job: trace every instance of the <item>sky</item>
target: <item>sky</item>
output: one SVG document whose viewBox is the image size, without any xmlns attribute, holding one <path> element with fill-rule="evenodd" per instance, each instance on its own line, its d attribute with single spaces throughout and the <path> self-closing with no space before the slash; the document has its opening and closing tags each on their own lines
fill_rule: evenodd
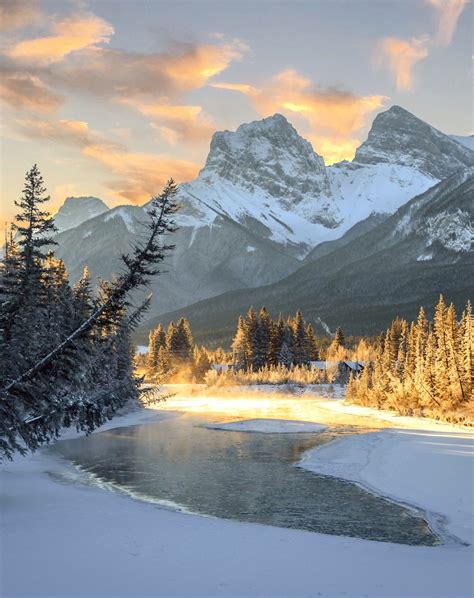
<svg viewBox="0 0 474 598">
<path fill-rule="evenodd" d="M 179 182 L 192 180 L 204 165 L 212 135 L 217 130 L 235 130 L 240 124 L 278 113 L 284 114 L 328 164 L 351 157 L 365 137 L 376 114 L 397 103 L 446 133 L 465 135 L 473 133 L 472 95 L 472 4 L 467 0 L 362 0 L 254 1 L 68 0 L 0 0 L 0 109 L 1 221 L 13 220 L 15 212 L 14 200 L 20 196 L 26 171 L 37 162 L 51 197 L 50 210 L 56 210 L 68 195 L 95 195 L 111 206 L 126 203 L 140 204 L 159 191 L 170 175 Z"/>
</svg>

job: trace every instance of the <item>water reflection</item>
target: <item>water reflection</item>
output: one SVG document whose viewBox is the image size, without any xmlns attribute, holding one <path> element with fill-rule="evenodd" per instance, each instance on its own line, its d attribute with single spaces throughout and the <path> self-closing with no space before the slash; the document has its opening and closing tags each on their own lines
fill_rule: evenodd
<svg viewBox="0 0 474 598">
<path fill-rule="evenodd" d="M 96 434 L 84 439 L 58 442 L 52 449 L 98 478 L 140 496 L 168 504 L 180 505 L 193 512 L 224 518 L 327 533 L 402 543 L 431 545 L 437 542 L 425 521 L 399 506 L 374 496 L 351 483 L 315 474 L 295 466 L 304 451 L 342 434 L 355 431 L 346 427 L 336 427 L 322 433 L 274 434 L 235 432 L 207 429 L 204 423 L 225 419 L 217 414 L 212 417 L 186 413 L 155 424 L 133 426 Z"/>
</svg>

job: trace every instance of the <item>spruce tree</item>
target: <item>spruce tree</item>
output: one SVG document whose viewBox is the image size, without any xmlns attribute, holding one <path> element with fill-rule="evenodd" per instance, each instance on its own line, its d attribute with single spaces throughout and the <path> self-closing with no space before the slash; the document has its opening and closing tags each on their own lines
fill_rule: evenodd
<svg viewBox="0 0 474 598">
<path fill-rule="evenodd" d="M 293 323 L 294 342 L 293 349 L 294 365 L 307 365 L 310 360 L 310 348 L 306 325 L 300 310 L 297 310 Z"/>
<path fill-rule="evenodd" d="M 233 340 L 232 345 L 233 362 L 235 370 L 247 370 L 249 366 L 247 355 L 247 331 L 245 321 L 243 317 L 239 316 L 236 333 Z"/>
</svg>

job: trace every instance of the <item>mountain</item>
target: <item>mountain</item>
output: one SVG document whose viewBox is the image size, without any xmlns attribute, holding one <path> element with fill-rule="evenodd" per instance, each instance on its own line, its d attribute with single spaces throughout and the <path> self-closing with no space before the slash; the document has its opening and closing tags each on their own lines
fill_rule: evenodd
<svg viewBox="0 0 474 598">
<path fill-rule="evenodd" d="M 472 151 L 474 151 L 474 135 L 464 136 L 454 135 L 450 135 L 451 139 L 452 139 L 464 146 Z"/>
<path fill-rule="evenodd" d="M 189 207 L 176 217 L 180 229 L 172 236 L 176 247 L 169 257 L 164 267 L 165 272 L 152 282 L 151 289 L 153 293 L 151 313 L 160 313 L 243 286 L 266 284 L 280 279 L 297 268 L 300 262 L 284 252 L 280 246 L 270 240 L 262 238 L 227 217 L 216 215 L 215 219 L 205 225 Z M 78 280 L 84 267 L 88 266 L 93 280 L 100 276 L 109 279 L 121 269 L 120 255 L 129 252 L 131 244 L 145 234 L 143 224 L 147 219 L 146 207 L 126 205 L 115 208 L 57 236 L 56 255 L 65 261 L 71 280 Z"/>
<path fill-rule="evenodd" d="M 259 121 L 241 125 L 235 132 L 226 131 L 214 133 L 206 163 L 196 179 L 180 186 L 178 197 L 181 208 L 177 219 L 181 230 L 173 237 L 177 248 L 168 260 L 167 273 L 155 280 L 150 318 L 232 290 L 272 284 L 296 271 L 304 260 L 319 259 L 364 234 L 415 196 L 425 191 L 466 163 L 474 163 L 474 153 L 401 108 L 395 106 L 376 117 L 367 140 L 359 149 L 353 162 L 344 162 L 328 167 L 284 117 L 277 114 Z M 119 253 L 128 251 L 131 243 L 144 234 L 140 223 L 147 220 L 147 206 L 125 205 L 106 211 L 58 235 L 57 254 L 65 260 L 72 280 L 77 279 L 87 263 L 93 277 L 110 277 L 120 269 Z"/>
<path fill-rule="evenodd" d="M 461 307 L 472 294 L 474 287 L 474 168 L 467 168 L 447 178 L 424 193 L 414 198 L 377 226 L 328 254 L 311 261 L 286 278 L 274 284 L 255 289 L 245 289 L 228 293 L 162 316 L 148 323 L 145 329 L 161 320 L 165 323 L 180 316 L 188 317 L 197 339 L 228 343 L 233 333 L 238 316 L 243 313 L 252 305 L 257 308 L 264 304 L 275 314 L 279 312 L 290 313 L 300 308 L 308 319 L 324 334 L 340 324 L 347 334 L 375 333 L 384 328 L 396 315 L 414 318 L 421 303 L 429 310 L 433 308 L 440 292 Z"/>
<path fill-rule="evenodd" d="M 399 106 L 392 106 L 390 109 L 377 115 L 372 126 L 367 139 L 357 150 L 353 161 L 355 165 L 382 164 L 393 164 L 411 167 L 440 180 L 448 176 L 457 170 L 473 164 L 473 155 L 471 150 L 461 145 L 440 131 L 431 126 Z"/>
<path fill-rule="evenodd" d="M 100 199 L 95 197 L 68 197 L 58 211 L 54 216 L 55 224 L 60 233 L 76 227 L 88 220 L 109 210 L 108 206 Z"/>
</svg>

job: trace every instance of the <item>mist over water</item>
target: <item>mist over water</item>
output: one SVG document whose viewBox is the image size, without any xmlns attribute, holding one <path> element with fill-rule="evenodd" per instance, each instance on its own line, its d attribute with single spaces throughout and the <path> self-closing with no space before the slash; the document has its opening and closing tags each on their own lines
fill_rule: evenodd
<svg viewBox="0 0 474 598">
<path fill-rule="evenodd" d="M 374 428 L 351 426 L 332 422 L 331 427 L 320 433 L 266 434 L 206 429 L 206 424 L 263 416 L 270 408 L 265 402 L 269 397 L 261 397 L 264 402 L 237 409 L 236 401 L 250 400 L 227 395 L 221 406 L 224 412 L 209 411 L 216 399 L 202 396 L 195 404 L 195 408 L 205 412 L 177 414 L 157 423 L 119 428 L 81 439 L 58 442 L 52 449 L 93 476 L 95 481 L 123 490 L 134 497 L 190 512 L 222 518 L 325 533 L 407 544 L 432 545 L 438 542 L 423 519 L 405 508 L 367 492 L 354 484 L 329 477 L 318 475 L 296 466 L 305 451 L 342 435 L 369 431 Z M 286 398 L 287 404 L 275 405 L 271 418 L 293 419 L 290 403 L 300 403 Z M 170 410 L 181 402 L 183 411 L 185 398 L 176 397 L 166 406 Z M 229 410 L 234 410 L 234 417 L 229 417 Z M 303 409 L 293 404 L 293 410 Z"/>
</svg>

